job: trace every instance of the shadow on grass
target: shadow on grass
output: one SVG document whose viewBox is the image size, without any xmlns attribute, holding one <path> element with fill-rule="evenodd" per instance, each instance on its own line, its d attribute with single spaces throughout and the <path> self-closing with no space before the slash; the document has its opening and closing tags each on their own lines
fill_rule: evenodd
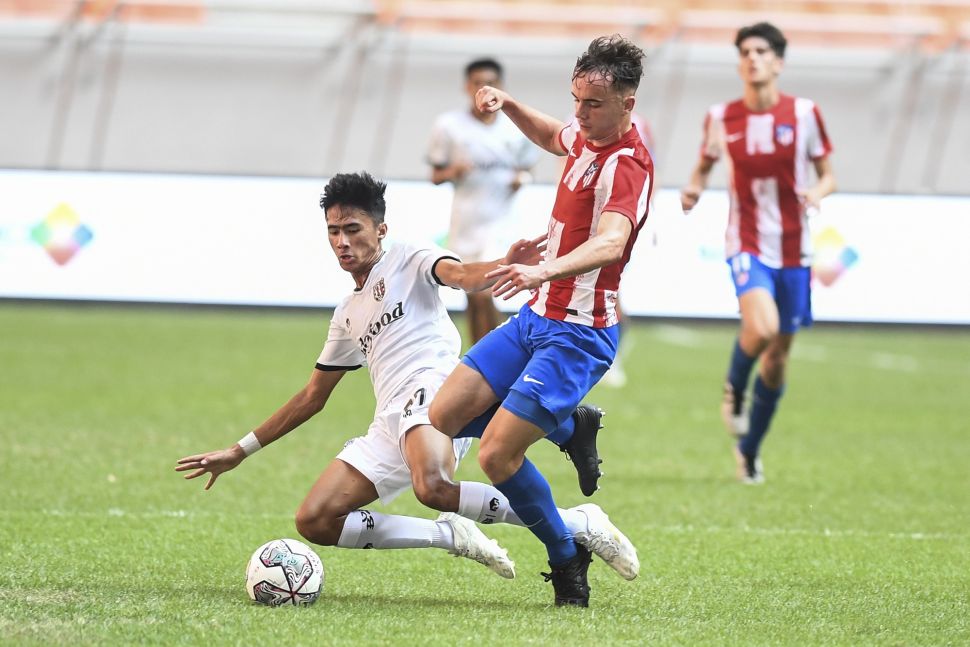
<svg viewBox="0 0 970 647">
<path fill-rule="evenodd" d="M 380 605 L 405 609 L 417 606 L 428 608 L 438 607 L 454 610 L 464 609 L 469 611 L 502 610 L 519 612 L 531 609 L 543 609 L 551 605 L 551 596 L 547 599 L 524 603 L 520 600 L 510 600 L 480 599 L 470 600 L 466 598 L 450 597 L 435 597 L 424 595 L 415 595 L 403 596 L 375 594 L 324 594 L 319 601 L 329 606 L 338 604 L 357 609 L 369 606 Z"/>
</svg>

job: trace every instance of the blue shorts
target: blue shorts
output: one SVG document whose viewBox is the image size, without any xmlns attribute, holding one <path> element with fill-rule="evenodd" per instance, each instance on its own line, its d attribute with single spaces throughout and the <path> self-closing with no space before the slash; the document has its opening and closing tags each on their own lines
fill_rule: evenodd
<svg viewBox="0 0 970 647">
<path fill-rule="evenodd" d="M 757 257 L 745 252 L 731 257 L 728 261 L 738 298 L 753 288 L 763 288 L 771 294 L 777 306 L 779 314 L 780 332 L 784 334 L 794 334 L 800 327 L 812 325 L 811 293 L 810 289 L 811 269 L 807 267 L 779 268 L 771 268 L 763 264 Z"/>
<path fill-rule="evenodd" d="M 550 433 L 573 413 L 575 409 L 612 364 L 618 344 L 619 326 L 597 328 L 545 318 L 535 313 L 525 304 L 517 313 L 474 345 L 463 358 L 462 362 L 480 373 L 506 408 Z M 536 405 L 541 406 L 541 411 L 528 410 Z"/>
</svg>

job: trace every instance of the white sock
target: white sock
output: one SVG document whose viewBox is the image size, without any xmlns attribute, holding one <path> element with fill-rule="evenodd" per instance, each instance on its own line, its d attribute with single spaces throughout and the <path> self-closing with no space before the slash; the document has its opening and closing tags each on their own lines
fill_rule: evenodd
<svg viewBox="0 0 970 647">
<path fill-rule="evenodd" d="M 482 524 L 505 523 L 524 527 L 525 525 L 512 510 L 506 497 L 492 485 L 478 482 L 461 481 L 458 514 Z M 571 533 L 583 532 L 587 530 L 587 517 L 581 511 L 557 509 Z"/>
<path fill-rule="evenodd" d="M 483 524 L 502 523 L 524 526 L 510 506 L 507 497 L 491 485 L 479 482 L 461 481 L 458 511 L 459 515 Z"/>
<path fill-rule="evenodd" d="M 448 523 L 397 515 L 390 515 L 364 510 L 355 510 L 348 514 L 336 546 L 347 548 L 397 549 L 433 547 L 454 550 L 453 531 Z"/>
</svg>

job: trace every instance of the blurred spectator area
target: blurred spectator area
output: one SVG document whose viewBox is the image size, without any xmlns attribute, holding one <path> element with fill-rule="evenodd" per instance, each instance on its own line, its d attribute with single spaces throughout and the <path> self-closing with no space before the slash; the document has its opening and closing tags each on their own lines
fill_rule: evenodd
<svg viewBox="0 0 970 647">
<path fill-rule="evenodd" d="M 643 2 L 471 0 L 282 0 L 142 1 L 0 0 L 0 167 L 317 176 L 364 168 L 393 179 L 424 179 L 429 174 L 423 159 L 428 131 L 438 112 L 463 106 L 461 68 L 473 57 L 491 54 L 507 65 L 507 89 L 538 108 L 564 118 L 573 108 L 568 86 L 573 62 L 593 36 L 618 32 L 635 39 L 648 53 L 645 78 L 638 94 L 638 110 L 653 122 L 660 179 L 666 186 L 683 183 L 696 157 L 705 107 L 740 95 L 733 39 L 737 27 L 766 19 L 784 29 L 791 43 L 781 86 L 788 93 L 811 97 L 820 104 L 836 149 L 835 164 L 842 190 L 862 192 L 970 194 L 970 1 L 832 0 L 722 3 L 708 0 Z M 540 180 L 553 182 L 559 165 L 546 158 L 537 172 Z"/>
</svg>

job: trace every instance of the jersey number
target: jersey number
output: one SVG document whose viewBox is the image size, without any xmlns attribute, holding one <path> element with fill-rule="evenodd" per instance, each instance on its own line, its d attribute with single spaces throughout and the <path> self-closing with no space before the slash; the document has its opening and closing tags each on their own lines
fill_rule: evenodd
<svg viewBox="0 0 970 647">
<path fill-rule="evenodd" d="M 422 387 L 415 392 L 411 399 L 405 405 L 403 413 L 403 417 L 410 417 L 412 414 L 411 407 L 416 404 L 419 407 L 424 405 L 426 396 L 426 389 Z"/>
</svg>

